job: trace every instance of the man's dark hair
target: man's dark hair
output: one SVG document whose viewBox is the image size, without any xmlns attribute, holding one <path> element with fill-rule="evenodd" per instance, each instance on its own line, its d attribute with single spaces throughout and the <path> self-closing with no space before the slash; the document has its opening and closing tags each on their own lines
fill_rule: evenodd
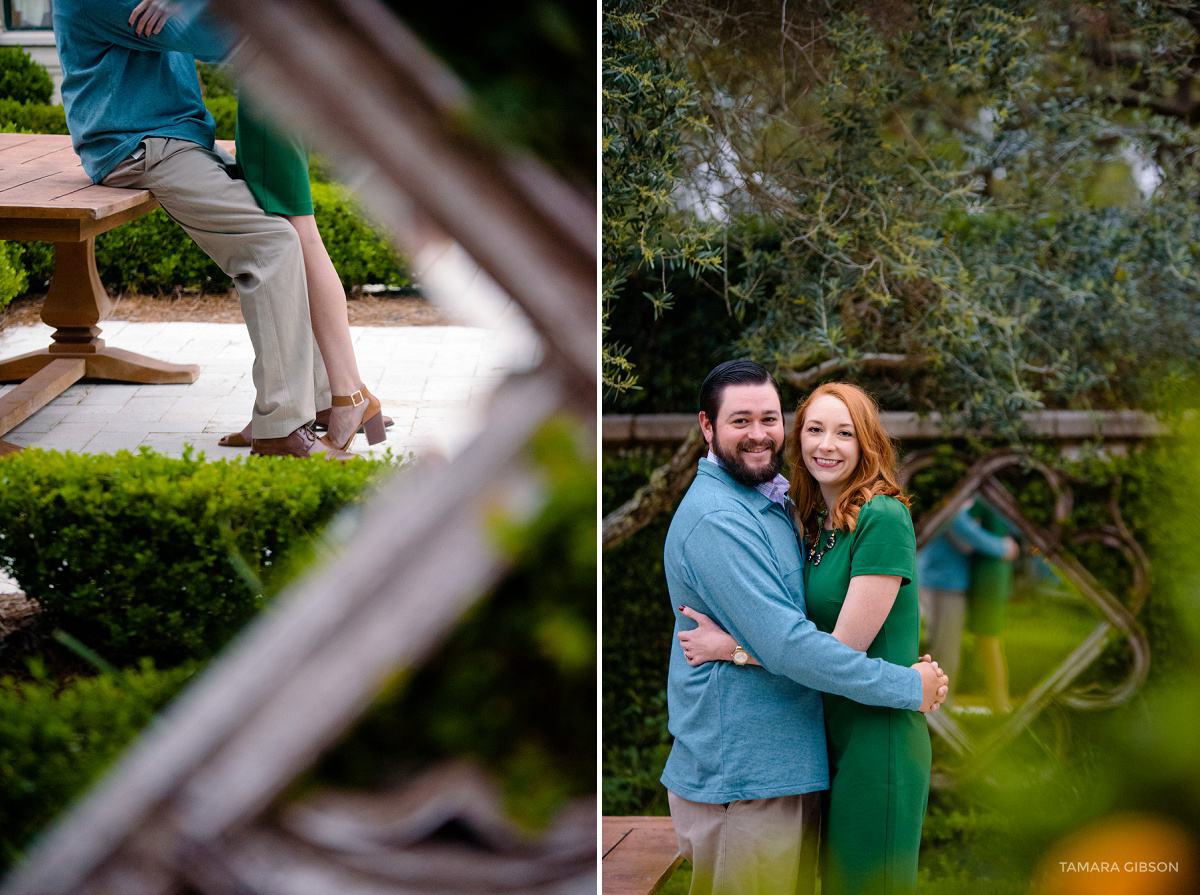
<svg viewBox="0 0 1200 895">
<path fill-rule="evenodd" d="M 724 390 L 728 385 L 760 385 L 768 382 L 774 387 L 782 405 L 782 395 L 779 385 L 769 371 L 759 363 L 746 359 L 738 359 L 724 362 L 715 367 L 707 376 L 701 386 L 699 400 L 700 408 L 710 422 L 714 423 L 719 412 Z"/>
</svg>

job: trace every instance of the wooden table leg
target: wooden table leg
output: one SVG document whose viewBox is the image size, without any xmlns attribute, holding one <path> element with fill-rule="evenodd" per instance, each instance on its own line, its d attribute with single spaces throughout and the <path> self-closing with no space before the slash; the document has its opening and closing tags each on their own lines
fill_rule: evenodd
<svg viewBox="0 0 1200 895">
<path fill-rule="evenodd" d="M 55 328 L 50 347 L 0 362 L 0 381 L 18 381 L 28 379 L 57 358 L 82 358 L 86 363 L 85 378 L 148 384 L 192 383 L 199 377 L 199 366 L 192 364 L 175 364 L 117 348 L 109 348 L 101 338 L 98 323 L 111 312 L 112 303 L 104 289 L 96 269 L 93 237 L 80 242 L 54 242 L 55 270 L 41 313 L 42 321 Z"/>
<path fill-rule="evenodd" d="M 85 375 L 86 363 L 82 358 L 52 358 L 50 363 L 29 377 L 17 387 L 0 398 L 0 435 L 5 434 L 35 413 Z M 0 441 L 0 456 L 20 450 L 19 446 Z"/>
</svg>

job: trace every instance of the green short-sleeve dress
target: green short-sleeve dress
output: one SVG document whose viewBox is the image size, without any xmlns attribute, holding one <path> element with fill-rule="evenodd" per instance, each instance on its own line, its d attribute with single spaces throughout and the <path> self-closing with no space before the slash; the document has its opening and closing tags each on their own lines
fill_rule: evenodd
<svg viewBox="0 0 1200 895">
<path fill-rule="evenodd" d="M 239 99 L 237 112 L 236 153 L 239 167 L 247 185 L 262 209 L 268 213 L 292 216 L 304 216 L 313 214 L 307 150 L 299 140 L 280 134 L 267 124 L 243 94 Z"/>
<path fill-rule="evenodd" d="M 927 724 L 921 713 L 862 705 L 839 696 L 824 694 L 825 723 L 831 775 L 830 800 L 823 870 L 822 895 L 896 895 L 915 891 L 921 831 L 928 799 L 932 749 Z M 805 596 L 809 617 L 821 631 L 832 632 L 852 578 L 859 575 L 893 575 L 903 579 L 896 601 L 867 654 L 906 667 L 918 659 L 919 616 L 914 531 L 908 509 L 895 498 L 880 496 L 868 501 L 860 511 L 854 532 L 838 531 L 833 547 L 822 555 L 819 564 L 805 563 Z M 822 532 L 821 547 L 827 543 L 828 532 Z"/>
</svg>

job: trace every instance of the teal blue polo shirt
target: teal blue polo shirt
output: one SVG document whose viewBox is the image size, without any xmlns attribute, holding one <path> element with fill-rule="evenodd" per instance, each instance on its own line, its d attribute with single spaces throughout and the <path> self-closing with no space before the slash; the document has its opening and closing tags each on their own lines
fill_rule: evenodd
<svg viewBox="0 0 1200 895">
<path fill-rule="evenodd" d="M 214 142 L 215 122 L 204 106 L 194 60 L 217 61 L 227 53 L 229 42 L 193 1 L 182 4 L 180 14 L 168 21 L 159 35 L 138 37 L 127 21 L 138 0 L 54 0 L 53 27 L 63 73 L 62 93 L 68 128 L 87 175 L 98 184 L 148 136 L 177 138 L 211 148 Z"/>
</svg>

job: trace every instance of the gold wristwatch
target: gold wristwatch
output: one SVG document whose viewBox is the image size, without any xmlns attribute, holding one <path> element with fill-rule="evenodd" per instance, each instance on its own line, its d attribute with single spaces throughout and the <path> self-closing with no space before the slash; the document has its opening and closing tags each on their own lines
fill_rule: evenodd
<svg viewBox="0 0 1200 895">
<path fill-rule="evenodd" d="M 746 650 L 739 645 L 735 644 L 731 657 L 734 664 L 738 666 L 742 666 L 746 665 L 749 659 L 749 655 Z"/>
</svg>

